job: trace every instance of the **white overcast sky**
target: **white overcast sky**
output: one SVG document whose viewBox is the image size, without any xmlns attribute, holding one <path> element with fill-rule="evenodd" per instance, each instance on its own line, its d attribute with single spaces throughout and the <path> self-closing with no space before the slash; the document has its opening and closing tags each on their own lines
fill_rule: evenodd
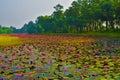
<svg viewBox="0 0 120 80">
<path fill-rule="evenodd" d="M 27 23 L 32 20 L 33 21 L 35 21 L 38 16 L 45 15 L 51 15 L 54 10 L 54 8 L 53 7 L 58 4 L 60 4 L 64 6 L 64 9 L 68 8 L 74 0 L 0 0 L 0 25 L 5 26 L 15 26 L 16 28 L 20 28 L 26 23 Z"/>
</svg>

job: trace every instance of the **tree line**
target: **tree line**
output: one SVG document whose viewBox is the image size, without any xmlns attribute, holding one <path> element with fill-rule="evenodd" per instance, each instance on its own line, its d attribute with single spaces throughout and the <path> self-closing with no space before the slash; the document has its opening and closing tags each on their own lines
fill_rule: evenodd
<svg viewBox="0 0 120 80">
<path fill-rule="evenodd" d="M 4 34 L 2 33 L 6 34 L 9 34 L 13 32 L 11 28 L 3 26 L 0 25 L 0 34 Z"/>
<path fill-rule="evenodd" d="M 63 10 L 63 6 L 60 4 L 56 4 L 58 5 L 54 6 L 55 11 L 50 15 L 42 16 L 37 17 L 36 21 L 35 22 L 31 21 L 25 24 L 24 25 L 21 29 L 17 30 L 12 27 L 12 29 L 14 32 L 27 33 L 32 34 L 49 33 L 78 33 L 82 32 L 97 31 L 120 31 L 120 0 L 76 0 L 78 1 L 73 1 L 70 7 L 64 11 Z"/>
</svg>

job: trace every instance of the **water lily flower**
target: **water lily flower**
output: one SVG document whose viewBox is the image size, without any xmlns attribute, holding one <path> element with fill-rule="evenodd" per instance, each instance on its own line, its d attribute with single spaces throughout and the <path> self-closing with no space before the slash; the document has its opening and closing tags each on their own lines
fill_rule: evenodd
<svg viewBox="0 0 120 80">
<path fill-rule="evenodd" d="M 3 58 L 2 54 L 1 56 L 0 54 L 0 58 Z"/>
<path fill-rule="evenodd" d="M 109 52 L 111 49 L 107 44 L 105 47 Z"/>
<path fill-rule="evenodd" d="M 4 64 L 0 63 L 0 67 L 4 66 L 2 65 Z"/>
<path fill-rule="evenodd" d="M 51 58 L 49 61 L 49 62 L 51 66 L 53 62 Z"/>
<path fill-rule="evenodd" d="M 82 67 L 85 68 L 85 69 L 89 67 L 86 65 Z"/>
<path fill-rule="evenodd" d="M 10 62 L 12 62 L 14 60 L 11 58 L 7 60 Z"/>
<path fill-rule="evenodd" d="M 76 59 L 78 59 L 80 55 L 78 53 L 76 56 Z"/>
<path fill-rule="evenodd" d="M 30 50 L 29 55 L 32 56 L 33 52 L 34 51 Z"/>
<path fill-rule="evenodd" d="M 99 60 L 99 56 L 97 54 L 95 57 L 96 60 Z"/>
<path fill-rule="evenodd" d="M 20 69 L 20 66 L 16 66 L 16 69 Z"/>
<path fill-rule="evenodd" d="M 96 75 L 98 74 L 93 74 L 94 77 L 98 76 Z"/>
<path fill-rule="evenodd" d="M 32 72 L 31 70 L 28 74 L 30 74 L 28 75 L 32 74 Z"/>
<path fill-rule="evenodd" d="M 65 67 L 63 70 L 64 73 L 68 71 L 67 70 Z"/>
<path fill-rule="evenodd" d="M 111 58 L 114 59 L 117 57 L 115 55 L 111 55 Z"/>
<path fill-rule="evenodd" d="M 107 63 L 107 59 L 105 59 L 104 62 L 105 65 Z"/>
<path fill-rule="evenodd" d="M 5 66 L 5 69 L 9 69 L 10 67 L 9 66 Z"/>
<path fill-rule="evenodd" d="M 75 68 L 75 71 L 78 72 L 80 70 L 77 68 Z"/>
<path fill-rule="evenodd" d="M 80 77 L 83 77 L 83 74 L 79 74 Z"/>
<path fill-rule="evenodd" d="M 106 67 L 104 67 L 103 70 L 106 71 L 109 69 Z"/>
<path fill-rule="evenodd" d="M 23 76 L 23 74 L 17 73 L 16 72 L 16 76 L 21 77 Z"/>
<path fill-rule="evenodd" d="M 40 52 L 39 56 L 42 57 L 43 56 Z"/>
</svg>

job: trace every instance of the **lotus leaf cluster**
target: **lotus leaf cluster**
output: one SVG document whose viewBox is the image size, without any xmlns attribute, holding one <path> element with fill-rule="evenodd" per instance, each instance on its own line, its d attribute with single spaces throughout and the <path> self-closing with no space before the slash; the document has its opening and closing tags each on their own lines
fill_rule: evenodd
<svg viewBox="0 0 120 80">
<path fill-rule="evenodd" d="M 15 79 L 24 80 L 120 80 L 120 39 L 113 39 L 109 38 L 99 37 L 70 36 L 66 36 L 60 35 L 62 36 L 48 35 L 50 36 L 44 35 L 35 35 L 16 34 L 12 35 L 4 35 L 4 37 L 8 36 L 8 38 L 14 38 L 13 41 L 11 40 L 10 39 L 10 44 L 8 39 L 8 44 L 4 45 L 5 46 L 0 45 L 0 79 L 7 80 L 11 79 L 12 80 L 17 80 Z M 2 37 L 0 40 L 2 41 Z M 14 39 L 16 40 L 15 42 Z M 14 44 L 11 43 L 13 42 Z"/>
</svg>

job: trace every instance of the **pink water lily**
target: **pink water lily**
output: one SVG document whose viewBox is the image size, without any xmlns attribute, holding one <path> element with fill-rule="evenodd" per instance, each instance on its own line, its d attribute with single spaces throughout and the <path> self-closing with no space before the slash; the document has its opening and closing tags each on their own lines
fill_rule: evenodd
<svg viewBox="0 0 120 80">
<path fill-rule="evenodd" d="M 1 58 L 3 56 L 1 55 L 0 55 Z"/>
<path fill-rule="evenodd" d="M 75 68 L 75 71 L 78 72 L 80 70 L 77 68 Z"/>
<path fill-rule="evenodd" d="M 78 75 L 81 77 L 83 77 L 83 74 Z"/>
<path fill-rule="evenodd" d="M 96 60 L 99 60 L 99 56 L 97 54 L 95 57 Z"/>
<path fill-rule="evenodd" d="M 104 67 L 103 70 L 106 71 L 109 69 L 106 67 Z"/>
<path fill-rule="evenodd" d="M 88 66 L 86 65 L 84 66 L 82 67 L 84 68 L 88 68 Z"/>
<path fill-rule="evenodd" d="M 16 76 L 21 77 L 23 76 L 23 74 L 17 73 L 16 72 Z"/>
<path fill-rule="evenodd" d="M 32 74 L 32 71 L 31 71 L 27 74 Z"/>
<path fill-rule="evenodd" d="M 7 61 L 12 62 L 14 60 L 11 58 Z"/>
<path fill-rule="evenodd" d="M 96 75 L 98 74 L 93 74 L 94 77 L 98 76 Z"/>
<path fill-rule="evenodd" d="M 63 70 L 64 73 L 68 71 L 67 70 L 65 67 Z"/>
<path fill-rule="evenodd" d="M 42 57 L 43 56 L 40 52 L 39 56 Z"/>
<path fill-rule="evenodd" d="M 53 62 L 51 58 L 49 61 L 49 62 L 51 66 Z"/>
<path fill-rule="evenodd" d="M 30 57 L 31 55 L 32 57 L 33 52 L 31 49 L 29 52 Z"/>
<path fill-rule="evenodd" d="M 21 66 L 16 66 L 17 69 L 21 68 L 19 67 Z"/>
<path fill-rule="evenodd" d="M 9 69 L 10 67 L 9 66 L 5 66 L 5 69 Z"/>
<path fill-rule="evenodd" d="M 111 55 L 111 58 L 114 59 L 117 57 L 115 55 Z"/>
<path fill-rule="evenodd" d="M 78 59 L 80 55 L 78 53 L 76 56 L 76 59 Z"/>
<path fill-rule="evenodd" d="M 105 59 L 104 62 L 105 65 L 107 63 L 107 59 Z"/>
<path fill-rule="evenodd" d="M 1 64 L 0 62 L 0 67 L 3 66 L 2 62 Z"/>
</svg>

